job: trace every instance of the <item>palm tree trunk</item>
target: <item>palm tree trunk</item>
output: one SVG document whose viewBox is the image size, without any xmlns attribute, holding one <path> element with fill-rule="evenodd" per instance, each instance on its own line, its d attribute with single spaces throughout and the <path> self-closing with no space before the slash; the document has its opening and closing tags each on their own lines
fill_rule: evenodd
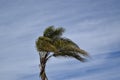
<svg viewBox="0 0 120 80">
<path fill-rule="evenodd" d="M 42 57 L 41 59 L 40 57 L 40 66 L 39 64 L 40 70 L 40 75 L 38 76 L 40 76 L 42 80 L 48 80 L 48 79 L 45 72 L 46 62 L 47 62 L 46 57 Z"/>
</svg>

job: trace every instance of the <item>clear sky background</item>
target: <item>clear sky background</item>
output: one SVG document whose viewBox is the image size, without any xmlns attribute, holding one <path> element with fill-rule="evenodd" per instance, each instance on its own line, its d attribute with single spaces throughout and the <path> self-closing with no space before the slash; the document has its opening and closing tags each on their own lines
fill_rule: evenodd
<svg viewBox="0 0 120 80">
<path fill-rule="evenodd" d="M 62 27 L 66 29 L 66 33 L 62 36 L 65 37 L 69 38 L 75 42 L 81 47 L 79 48 L 85 49 L 91 55 L 91 59 L 87 62 L 86 63 L 82 63 L 74 59 L 69 58 L 65 59 L 60 57 L 61 58 L 51 58 L 48 62 L 46 69 L 46 73 L 47 73 L 49 80 L 120 80 L 120 0 L 0 0 L 0 80 L 39 80 L 39 57 L 37 52 L 35 48 L 35 42 L 38 37 L 38 36 L 42 36 L 42 34 L 45 28 L 49 26 L 53 25 L 57 27 Z"/>
</svg>

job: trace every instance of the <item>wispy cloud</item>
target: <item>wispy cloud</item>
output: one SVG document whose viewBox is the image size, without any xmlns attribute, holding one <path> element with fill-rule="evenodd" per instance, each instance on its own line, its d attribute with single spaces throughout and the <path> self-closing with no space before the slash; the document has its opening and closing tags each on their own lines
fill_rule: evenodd
<svg viewBox="0 0 120 80">
<path fill-rule="evenodd" d="M 48 68 L 50 68 L 49 67 L 53 69 L 49 69 L 51 71 L 49 72 L 54 74 L 50 74 L 48 75 L 53 75 L 49 77 L 53 77 L 56 80 L 56 79 L 69 80 L 86 80 L 90 79 L 88 80 L 93 80 L 99 77 L 99 80 L 103 80 L 107 79 L 107 80 L 111 79 L 109 80 L 115 79 L 119 79 L 119 65 L 120 67 L 118 60 L 119 62 L 119 56 L 120 58 L 119 52 L 112 52 L 111 55 L 109 55 L 109 53 L 108 52 L 105 56 L 105 54 L 101 54 L 99 55 L 93 56 L 93 60 L 86 63 L 84 63 L 80 65 L 80 63 L 79 62 L 75 62 L 72 60 L 67 60 L 67 61 L 60 64 L 59 65 L 61 66 L 55 66 L 54 63 L 53 66 L 51 62 L 51 66 L 48 66 Z M 112 56 L 111 57 L 113 58 L 108 58 L 108 56 Z M 113 56 L 116 54 L 118 56 Z M 56 67 L 55 69 L 54 66 Z M 118 75 L 113 75 L 116 74 Z"/>
</svg>

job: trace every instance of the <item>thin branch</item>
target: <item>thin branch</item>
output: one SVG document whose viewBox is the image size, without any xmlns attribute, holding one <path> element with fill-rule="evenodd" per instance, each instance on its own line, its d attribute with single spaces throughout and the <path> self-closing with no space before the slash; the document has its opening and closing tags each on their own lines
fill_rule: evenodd
<svg viewBox="0 0 120 80">
<path fill-rule="evenodd" d="M 46 58 L 46 61 L 48 61 L 53 55 L 54 54 L 50 55 Z"/>
</svg>

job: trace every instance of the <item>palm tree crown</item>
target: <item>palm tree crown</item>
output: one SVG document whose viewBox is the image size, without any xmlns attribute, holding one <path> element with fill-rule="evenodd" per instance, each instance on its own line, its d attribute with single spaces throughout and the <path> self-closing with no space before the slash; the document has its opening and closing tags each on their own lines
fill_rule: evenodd
<svg viewBox="0 0 120 80">
<path fill-rule="evenodd" d="M 45 72 L 43 74 L 42 71 L 44 69 L 45 67 L 45 65 L 48 59 L 53 56 L 56 57 L 60 56 L 67 57 L 71 57 L 83 62 L 85 59 L 84 60 L 83 55 L 84 57 L 88 56 L 88 53 L 80 48 L 79 47 L 78 45 L 71 40 L 67 38 L 62 37 L 62 35 L 64 32 L 65 31 L 64 28 L 60 27 L 58 28 L 54 28 L 54 26 L 49 26 L 51 27 L 46 28 L 43 34 L 43 36 L 41 36 L 37 39 L 36 44 L 37 51 L 39 52 L 40 60 L 41 65 L 44 65 L 44 68 L 43 69 L 41 69 L 41 75 L 40 73 L 42 80 L 48 80 L 46 75 Z M 54 54 L 49 54 L 52 52 Z"/>
</svg>

